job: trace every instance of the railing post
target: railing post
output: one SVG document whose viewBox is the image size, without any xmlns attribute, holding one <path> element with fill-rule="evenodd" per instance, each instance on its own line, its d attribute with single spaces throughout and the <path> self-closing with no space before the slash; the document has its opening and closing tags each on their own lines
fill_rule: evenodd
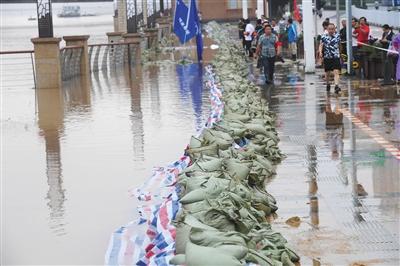
<svg viewBox="0 0 400 266">
<path fill-rule="evenodd" d="M 148 47 L 146 47 L 150 49 L 152 48 L 156 48 L 158 45 L 158 29 L 156 28 L 149 28 L 144 30 L 145 36 L 147 39 Z"/>
<path fill-rule="evenodd" d="M 63 38 L 66 43 L 66 46 L 75 46 L 79 45 L 82 46 L 82 51 L 80 61 L 80 71 L 81 76 L 85 76 L 89 77 L 90 73 L 89 57 L 88 48 L 88 40 L 90 36 L 88 35 L 78 35 L 74 36 L 64 36 Z"/>
<path fill-rule="evenodd" d="M 131 47 L 135 48 L 134 58 L 135 60 L 135 64 L 137 64 L 137 62 L 141 62 L 141 49 L 142 35 L 139 33 L 128 33 L 123 35 L 124 41 L 126 43 L 130 43 L 127 45 L 132 45 L 129 47 Z M 132 60 L 132 54 L 130 49 L 128 49 L 129 53 L 128 54 L 129 59 L 128 61 L 131 65 Z M 132 66 L 130 65 L 129 65 L 130 68 Z"/>
<path fill-rule="evenodd" d="M 61 38 L 32 38 L 31 40 L 34 45 L 35 61 L 35 68 L 37 87 L 39 89 L 58 89 L 62 88 L 61 73 L 60 52 L 59 45 Z"/>
</svg>

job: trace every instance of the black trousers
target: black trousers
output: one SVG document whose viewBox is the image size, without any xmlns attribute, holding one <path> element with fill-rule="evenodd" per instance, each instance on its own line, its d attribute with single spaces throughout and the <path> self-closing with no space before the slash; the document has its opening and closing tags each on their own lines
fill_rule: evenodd
<svg viewBox="0 0 400 266">
<path fill-rule="evenodd" d="M 262 57 L 262 64 L 264 69 L 264 73 L 266 81 L 267 82 L 272 82 L 273 80 L 274 71 L 275 67 L 275 56 L 273 57 Z"/>
<path fill-rule="evenodd" d="M 253 53 L 251 49 L 252 41 L 250 40 L 245 40 L 245 48 L 248 53 L 249 57 L 252 57 L 253 55 Z"/>
</svg>

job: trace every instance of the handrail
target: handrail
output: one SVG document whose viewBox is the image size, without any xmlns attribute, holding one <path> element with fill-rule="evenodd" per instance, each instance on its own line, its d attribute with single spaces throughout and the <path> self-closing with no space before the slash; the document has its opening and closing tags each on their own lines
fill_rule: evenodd
<svg viewBox="0 0 400 266">
<path fill-rule="evenodd" d="M 88 47 L 92 47 L 105 46 L 109 46 L 122 45 L 135 44 L 137 43 L 131 42 L 118 42 L 114 43 L 107 43 L 93 44 L 89 44 Z"/>
<path fill-rule="evenodd" d="M 73 45 L 69 46 L 66 46 L 60 49 L 62 52 L 62 50 L 71 49 L 83 48 L 83 45 Z"/>
<path fill-rule="evenodd" d="M 29 54 L 34 53 L 34 50 L 12 50 L 10 51 L 0 51 L 0 55 L 11 54 Z"/>
</svg>

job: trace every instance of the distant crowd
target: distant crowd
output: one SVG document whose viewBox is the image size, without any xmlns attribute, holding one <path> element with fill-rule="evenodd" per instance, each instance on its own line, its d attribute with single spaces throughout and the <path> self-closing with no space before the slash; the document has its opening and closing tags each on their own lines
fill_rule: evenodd
<svg viewBox="0 0 400 266">
<path fill-rule="evenodd" d="M 259 68 L 264 70 L 265 78 L 267 84 L 273 82 L 274 65 L 276 60 L 285 61 L 282 57 L 282 46 L 287 47 L 292 61 L 297 61 L 297 45 L 299 37 L 302 35 L 302 20 L 295 21 L 291 18 L 271 19 L 262 16 L 256 22 L 255 26 L 251 23 L 249 19 L 240 19 L 238 26 L 239 37 L 242 41 L 243 47 L 248 57 L 257 59 L 257 64 Z M 382 26 L 382 34 L 380 38 L 375 38 L 370 35 L 370 26 L 365 17 L 352 19 L 352 52 L 354 61 L 358 62 L 362 62 L 365 54 L 361 52 L 363 47 L 370 47 L 384 51 L 387 60 L 396 69 L 394 79 L 400 82 L 400 62 L 399 58 L 400 44 L 400 33 L 395 33 L 392 27 L 386 24 Z M 335 93 L 341 91 L 338 85 L 339 79 L 339 72 L 342 67 L 344 59 L 347 55 L 346 47 L 347 39 L 346 19 L 341 21 L 341 30 L 327 19 L 323 21 L 322 25 L 323 31 L 318 35 L 317 42 L 319 43 L 316 55 L 316 59 L 317 65 L 322 65 L 327 73 L 327 90 L 330 90 L 330 85 L 328 79 L 329 74 L 332 70 L 335 74 Z"/>
</svg>

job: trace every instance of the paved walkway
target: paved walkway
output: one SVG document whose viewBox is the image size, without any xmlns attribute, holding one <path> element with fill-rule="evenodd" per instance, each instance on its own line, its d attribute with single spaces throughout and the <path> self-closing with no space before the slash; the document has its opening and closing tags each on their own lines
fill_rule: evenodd
<svg viewBox="0 0 400 266">
<path fill-rule="evenodd" d="M 294 248 L 302 257 L 302 265 L 352 265 L 357 262 L 367 265 L 399 265 L 400 191 L 400 94 L 394 86 L 381 87 L 373 82 L 364 82 L 345 80 L 341 85 L 343 91 L 340 97 L 326 94 L 324 83 L 320 77 L 323 72 L 312 75 L 304 75 L 297 66 L 287 65 L 277 67 L 275 86 L 262 86 L 265 96 L 269 100 L 271 109 L 276 112 L 281 142 L 280 147 L 288 157 L 278 166 L 277 175 L 267 186 L 267 190 L 277 198 L 279 210 L 274 218 L 274 228 L 285 235 Z M 299 226 L 288 225 L 285 221 L 297 215 L 301 222 Z"/>
</svg>

